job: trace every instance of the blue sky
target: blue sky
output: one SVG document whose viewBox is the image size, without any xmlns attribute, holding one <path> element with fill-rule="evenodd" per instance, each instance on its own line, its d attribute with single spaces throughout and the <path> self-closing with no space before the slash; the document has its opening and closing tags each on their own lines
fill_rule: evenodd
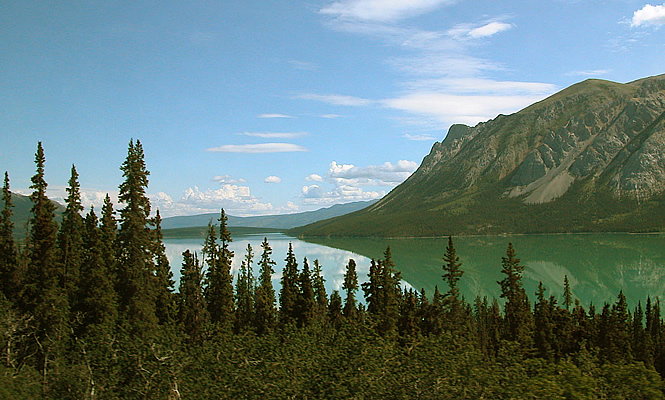
<svg viewBox="0 0 665 400">
<path fill-rule="evenodd" d="M 84 205 L 99 205 L 106 192 L 115 198 L 129 139 L 142 140 L 151 177 L 148 192 L 163 216 L 216 212 L 223 206 L 231 215 L 260 215 L 312 210 L 338 203 L 379 198 L 412 174 L 435 141 L 441 141 L 452 123 L 474 124 L 520 109 L 574 83 L 591 77 L 625 82 L 665 72 L 665 4 L 614 0 L 584 1 L 403 0 L 273 1 L 53 1 L 7 0 L 0 7 L 0 169 L 9 171 L 12 190 L 28 194 L 37 141 L 43 141 L 47 159 L 46 172 L 51 198 L 63 198 L 72 163 L 79 170 Z"/>
</svg>

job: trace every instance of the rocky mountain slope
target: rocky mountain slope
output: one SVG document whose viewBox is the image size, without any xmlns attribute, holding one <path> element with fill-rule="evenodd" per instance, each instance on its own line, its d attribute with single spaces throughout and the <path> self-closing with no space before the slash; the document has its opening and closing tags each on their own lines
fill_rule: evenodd
<svg viewBox="0 0 665 400">
<path fill-rule="evenodd" d="M 511 115 L 502 115 L 473 127 L 454 124 L 442 142 L 435 144 L 416 172 L 406 181 L 373 206 L 350 215 L 308 226 L 297 232 L 304 235 L 429 236 L 456 234 L 603 231 L 654 231 L 665 227 L 661 213 L 665 188 L 665 74 L 625 84 L 599 80 L 586 80 Z"/>
</svg>

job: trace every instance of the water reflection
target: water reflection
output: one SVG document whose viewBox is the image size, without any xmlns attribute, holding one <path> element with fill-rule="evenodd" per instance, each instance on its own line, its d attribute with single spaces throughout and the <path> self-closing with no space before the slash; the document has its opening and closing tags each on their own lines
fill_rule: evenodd
<svg viewBox="0 0 665 400">
<path fill-rule="evenodd" d="M 619 291 L 623 290 L 632 305 L 645 300 L 647 296 L 665 298 L 665 235 L 595 234 L 583 235 L 533 235 L 470 237 L 460 237 L 453 239 L 465 273 L 460 282 L 460 289 L 469 302 L 478 295 L 499 298 L 500 290 L 497 281 L 501 280 L 501 257 L 505 255 L 507 244 L 512 242 L 525 268 L 523 282 L 528 294 L 533 297 L 539 282 L 543 282 L 549 293 L 561 299 L 564 276 L 568 276 L 573 294 L 587 307 L 592 302 L 597 305 L 607 302 L 614 302 Z M 322 265 L 328 292 L 341 289 L 345 267 L 351 257 L 356 260 L 359 280 L 366 281 L 371 258 L 382 258 L 387 245 L 391 247 L 394 260 L 408 286 L 418 289 L 423 288 L 431 295 L 438 284 L 441 291 L 447 290 L 442 279 L 442 260 L 448 239 L 389 239 L 367 238 L 334 238 L 301 240 L 278 233 L 234 237 L 230 247 L 234 252 L 233 271 L 237 271 L 249 242 L 255 251 L 254 270 L 258 276 L 256 263 L 260 257 L 262 240 L 266 236 L 273 249 L 273 258 L 277 263 L 272 281 L 278 286 L 289 243 L 292 243 L 300 268 L 305 257 L 309 260 L 310 268 L 316 258 Z M 173 271 L 177 278 L 182 261 L 182 252 L 187 249 L 200 252 L 203 239 L 167 239 L 165 243 Z"/>
</svg>

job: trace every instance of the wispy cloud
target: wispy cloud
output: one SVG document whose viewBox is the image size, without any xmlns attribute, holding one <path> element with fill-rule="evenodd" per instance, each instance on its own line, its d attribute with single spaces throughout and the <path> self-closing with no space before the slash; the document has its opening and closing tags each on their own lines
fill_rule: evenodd
<svg viewBox="0 0 665 400">
<path fill-rule="evenodd" d="M 265 114 L 261 114 L 256 117 L 259 118 L 268 119 L 277 118 L 295 118 L 294 116 L 286 115 L 287 114 L 273 113 L 267 113 Z"/>
<path fill-rule="evenodd" d="M 426 134 L 410 135 L 412 134 L 406 134 L 402 137 L 404 137 L 409 140 L 414 141 L 433 141 L 437 139 L 434 136 Z"/>
<path fill-rule="evenodd" d="M 661 26 L 665 25 L 665 4 L 655 6 L 650 4 L 646 4 L 643 8 L 634 12 L 633 17 L 631 22 L 631 26 L 635 27 L 644 26 L 642 25 L 651 26 Z"/>
<path fill-rule="evenodd" d="M 303 152 L 308 151 L 308 149 L 298 145 L 287 143 L 264 143 L 260 144 L 227 145 L 206 149 L 206 151 L 211 152 L 239 153 L 252 154 L 281 153 L 286 152 Z"/>
<path fill-rule="evenodd" d="M 444 5 L 456 2 L 452 0 L 343 0 L 337 1 L 321 9 L 320 13 L 333 16 L 337 18 L 358 20 L 387 22 L 400 20 L 406 18 L 422 14 Z"/>
<path fill-rule="evenodd" d="M 305 132 L 242 132 L 237 134 L 240 135 L 253 137 L 268 138 L 293 138 L 305 136 L 308 134 Z"/>
<path fill-rule="evenodd" d="M 492 36 L 498 33 L 511 29 L 514 26 L 511 24 L 500 22 L 492 22 L 485 25 L 476 28 L 469 31 L 468 35 L 473 38 L 479 38 Z"/>
<path fill-rule="evenodd" d="M 593 70 L 582 70 L 572 71 L 565 74 L 568 76 L 577 76 L 588 77 L 605 75 L 609 73 L 610 72 L 609 70 L 601 69 L 597 69 Z"/>
<path fill-rule="evenodd" d="M 344 116 L 337 114 L 324 114 L 320 116 L 321 118 L 332 119 L 342 118 Z"/>
<path fill-rule="evenodd" d="M 509 22 L 510 14 L 487 18 L 483 21 L 456 24 L 446 30 L 430 31 L 412 27 L 399 21 L 414 12 L 423 13 L 453 2 L 447 1 L 428 2 L 386 1 L 338 1 L 323 9 L 321 13 L 337 16 L 328 23 L 334 29 L 380 40 L 387 44 L 401 49 L 404 55 L 387 59 L 388 64 L 403 74 L 403 79 L 394 85 L 403 89 L 390 97 L 382 99 L 371 99 L 336 94 L 326 95 L 302 94 L 300 98 L 321 101 L 338 105 L 385 107 L 403 112 L 406 116 L 395 116 L 397 120 L 417 126 L 442 129 L 454 123 L 474 124 L 493 118 L 498 114 L 510 114 L 555 92 L 557 87 L 549 83 L 506 81 L 489 78 L 510 69 L 501 63 L 473 55 L 475 49 L 500 33 L 516 28 Z M 378 17 L 369 18 L 371 7 L 381 7 L 382 12 L 374 11 Z"/>
<path fill-rule="evenodd" d="M 308 100 L 312 100 L 322 102 L 333 105 L 348 106 L 356 107 L 361 106 L 370 106 L 375 102 L 372 100 L 366 99 L 352 96 L 335 94 L 322 95 L 318 94 L 305 93 L 295 96 L 298 98 Z"/>
</svg>

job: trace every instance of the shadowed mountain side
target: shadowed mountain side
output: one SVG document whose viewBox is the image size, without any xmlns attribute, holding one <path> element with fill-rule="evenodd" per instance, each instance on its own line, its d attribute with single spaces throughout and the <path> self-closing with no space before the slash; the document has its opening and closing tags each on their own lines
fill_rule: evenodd
<svg viewBox="0 0 665 400">
<path fill-rule="evenodd" d="M 621 231 L 659 231 L 665 228 L 664 206 L 665 176 L 665 74 L 625 84 L 593 79 L 579 83 L 511 115 L 502 115 L 473 127 L 453 125 L 443 141 L 435 144 L 415 173 L 376 204 L 361 211 L 293 230 L 292 234 L 307 236 L 364 236 L 409 237 L 473 234 Z"/>
</svg>

